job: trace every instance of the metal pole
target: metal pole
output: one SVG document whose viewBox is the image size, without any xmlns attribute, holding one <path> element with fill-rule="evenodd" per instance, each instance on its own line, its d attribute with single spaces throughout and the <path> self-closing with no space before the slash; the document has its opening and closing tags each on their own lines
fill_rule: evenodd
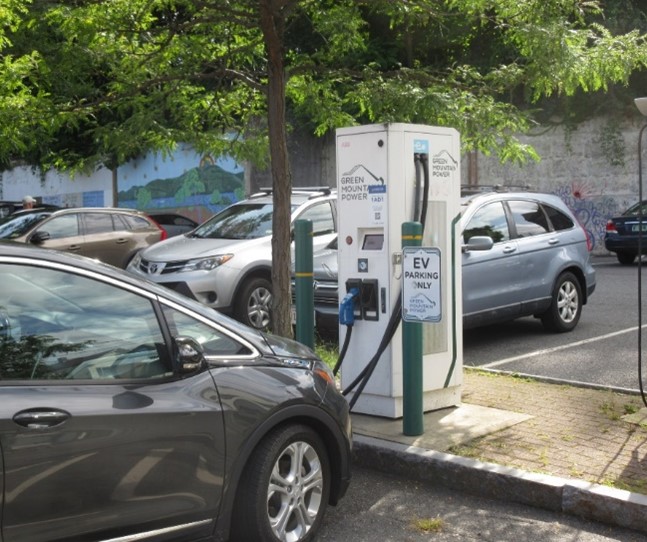
<svg viewBox="0 0 647 542">
<path fill-rule="evenodd" d="M 403 320 L 402 352 L 403 356 L 403 434 L 409 436 L 418 436 L 424 433 L 423 407 L 422 322 L 410 322 Z M 418 222 L 406 222 L 402 224 L 401 247 L 421 246 L 422 238 L 422 225 Z"/>
<path fill-rule="evenodd" d="M 295 285 L 296 307 L 296 340 L 307 346 L 314 349 L 314 306 L 313 273 L 313 252 L 312 221 L 299 219 L 295 221 Z"/>
</svg>

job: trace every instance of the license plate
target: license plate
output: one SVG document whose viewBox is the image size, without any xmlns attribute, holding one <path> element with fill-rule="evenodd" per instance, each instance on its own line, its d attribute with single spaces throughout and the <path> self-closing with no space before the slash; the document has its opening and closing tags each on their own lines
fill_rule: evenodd
<svg viewBox="0 0 647 542">
<path fill-rule="evenodd" d="M 292 326 L 296 326 L 296 308 L 295 306 L 291 306 L 290 311 L 290 318 L 291 324 Z M 316 322 L 316 311 L 313 311 L 313 318 Z"/>
<path fill-rule="evenodd" d="M 634 225 L 632 225 L 632 232 L 636 232 L 640 231 L 640 228 L 638 224 Z M 647 231 L 647 224 L 642 224 L 642 230 L 643 232 Z"/>
</svg>

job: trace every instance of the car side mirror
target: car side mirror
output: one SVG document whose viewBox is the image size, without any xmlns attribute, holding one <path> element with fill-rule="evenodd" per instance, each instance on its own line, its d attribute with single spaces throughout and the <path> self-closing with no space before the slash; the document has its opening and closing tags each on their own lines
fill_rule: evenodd
<svg viewBox="0 0 647 542">
<path fill-rule="evenodd" d="M 474 236 L 469 239 L 467 243 L 462 246 L 462 252 L 477 251 L 485 251 L 493 249 L 494 242 L 491 237 L 485 236 Z"/>
<path fill-rule="evenodd" d="M 49 240 L 51 236 L 50 236 L 49 232 L 45 231 L 38 231 L 32 235 L 29 240 L 30 243 L 35 244 L 37 245 L 42 243 L 47 240 Z"/>
<path fill-rule="evenodd" d="M 206 366 L 206 361 L 202 347 L 196 340 L 190 337 L 180 336 L 174 339 L 177 355 L 177 365 L 181 374 L 194 373 Z"/>
</svg>

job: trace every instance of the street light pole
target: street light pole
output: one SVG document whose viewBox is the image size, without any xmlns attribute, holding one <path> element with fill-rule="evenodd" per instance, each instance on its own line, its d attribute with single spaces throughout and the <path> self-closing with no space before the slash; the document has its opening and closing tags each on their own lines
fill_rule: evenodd
<svg viewBox="0 0 647 542">
<path fill-rule="evenodd" d="M 642 262 L 643 215 L 643 192 L 642 169 L 642 139 L 643 133 L 647 127 L 646 121 L 640 129 L 638 140 L 638 169 L 639 195 L 638 218 L 639 222 L 638 233 L 638 330 L 638 370 L 639 386 L 643 402 L 647 407 L 647 402 L 643 388 L 642 367 Z M 641 97 L 634 100 L 635 105 L 643 116 L 647 117 L 647 97 Z"/>
</svg>

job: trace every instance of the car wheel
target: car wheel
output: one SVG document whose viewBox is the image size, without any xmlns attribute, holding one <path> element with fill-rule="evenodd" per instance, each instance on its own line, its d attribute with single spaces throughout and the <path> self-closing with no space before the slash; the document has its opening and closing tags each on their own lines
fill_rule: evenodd
<svg viewBox="0 0 647 542">
<path fill-rule="evenodd" d="M 236 316 L 238 320 L 255 329 L 266 330 L 270 328 L 271 321 L 272 288 L 269 280 L 259 277 L 246 282 L 239 297 L 239 302 L 236 311 Z"/>
<path fill-rule="evenodd" d="M 619 252 L 616 254 L 618 260 L 620 264 L 626 265 L 630 265 L 634 263 L 636 256 L 636 254 L 624 252 Z"/>
<path fill-rule="evenodd" d="M 323 519 L 330 491 L 330 466 L 325 446 L 319 436 L 309 427 L 302 425 L 289 425 L 269 434 L 258 446 L 252 455 L 241 479 L 237 495 L 232 526 L 232 540 L 272 542 L 304 542 L 313 539 Z"/>
<path fill-rule="evenodd" d="M 541 317 L 542 323 L 547 330 L 557 332 L 565 332 L 570 331 L 575 328 L 580 318 L 582 307 L 582 295 L 580 283 L 575 275 L 569 271 L 559 276 L 553 290 L 551 306 Z"/>
</svg>

